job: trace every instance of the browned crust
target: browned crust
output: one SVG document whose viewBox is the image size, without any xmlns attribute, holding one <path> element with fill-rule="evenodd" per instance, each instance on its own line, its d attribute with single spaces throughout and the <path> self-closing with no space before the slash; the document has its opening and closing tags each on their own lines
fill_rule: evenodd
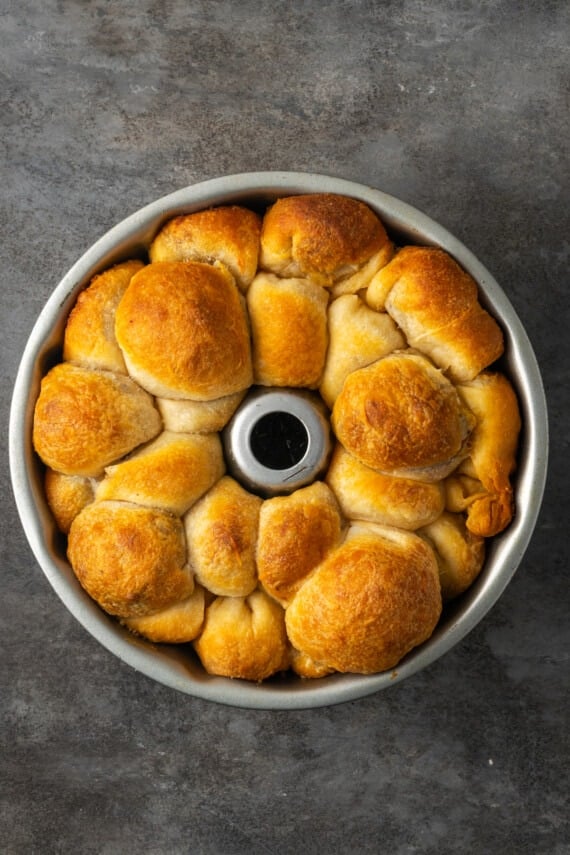
<svg viewBox="0 0 570 855">
<path fill-rule="evenodd" d="M 308 575 L 339 542 L 341 531 L 341 521 L 339 509 L 332 491 L 322 482 L 316 482 L 308 487 L 297 490 L 289 496 L 268 499 L 261 507 L 259 536 L 257 552 L 257 563 L 260 582 L 268 593 L 284 605 L 290 601 Z"/>
<path fill-rule="evenodd" d="M 253 282 L 248 292 L 247 301 L 252 332 L 254 381 L 263 385 L 314 388 L 318 386 L 324 367 L 328 341 L 327 316 L 327 292 L 313 283 L 300 279 L 279 279 L 271 274 L 260 274 Z"/>
<path fill-rule="evenodd" d="M 264 591 L 256 590 L 246 598 L 236 597 L 217 597 L 207 609 L 204 627 L 200 637 L 194 642 L 194 646 L 206 671 L 213 674 L 252 681 L 261 681 L 289 666 L 289 651 L 285 629 L 284 612 L 281 606 L 274 602 Z"/>
<path fill-rule="evenodd" d="M 241 290 L 245 291 L 256 273 L 260 244 L 261 218 L 254 211 L 238 206 L 224 206 L 178 216 L 168 221 L 159 232 L 152 243 L 149 252 L 151 262 L 166 261 L 195 261 L 211 263 L 217 260 L 225 264 L 234 276 Z"/>
<path fill-rule="evenodd" d="M 119 459 L 139 445 L 157 435 L 161 428 L 161 420 L 151 397 L 128 377 L 106 371 L 90 370 L 66 362 L 55 366 L 42 380 L 40 394 L 35 407 L 33 434 L 34 447 L 41 458 L 51 468 L 68 475 L 99 476 L 105 466 Z"/>
<path fill-rule="evenodd" d="M 251 355 L 248 326 L 240 295 L 230 274 L 224 269 L 205 264 L 189 262 L 157 262 L 147 266 L 134 276 L 116 312 L 116 334 L 130 372 L 141 385 L 153 394 L 167 397 L 211 400 L 240 391 L 252 383 Z"/>
<path fill-rule="evenodd" d="M 189 596 L 194 588 L 193 578 L 186 565 L 186 548 L 181 520 L 161 511 L 120 502 L 101 502 L 89 505 L 72 522 L 68 540 L 68 556 L 76 576 L 89 595 L 111 614 L 124 618 L 141 616 L 160 611 Z"/>
<path fill-rule="evenodd" d="M 332 415 L 332 424 L 336 435 L 345 448 L 364 464 L 381 471 L 401 473 L 406 470 L 422 469 L 439 465 L 453 459 L 462 449 L 471 425 L 468 415 L 453 385 L 442 376 L 425 358 L 407 353 L 399 353 L 390 355 L 349 375 L 335 404 Z"/>
<path fill-rule="evenodd" d="M 444 512 L 439 518 L 420 530 L 419 534 L 427 538 L 437 557 L 443 599 L 446 601 L 454 598 L 465 591 L 472 584 L 479 574 L 483 566 L 485 554 L 485 543 L 484 538 L 471 532 L 466 526 L 464 515 Z"/>
<path fill-rule="evenodd" d="M 188 547 L 189 560 L 198 580 L 216 595 L 231 596 L 248 596 L 257 586 L 257 571 L 255 559 L 259 522 L 259 515 L 262 499 L 248 492 L 231 477 L 225 476 L 186 514 L 184 521 Z"/>
<path fill-rule="evenodd" d="M 143 262 L 136 260 L 131 260 L 111 267 L 93 278 L 87 288 L 80 293 L 66 323 L 64 338 L 63 356 L 64 360 L 88 367 L 93 367 L 126 373 L 126 369 L 123 357 L 115 336 L 115 311 L 133 275 L 143 267 Z"/>
<path fill-rule="evenodd" d="M 157 643 L 181 644 L 193 641 L 199 634 L 203 625 L 205 613 L 205 592 L 202 586 L 196 585 L 192 594 L 187 598 L 177 602 L 165 609 L 151 615 L 128 618 L 123 618 L 122 622 L 133 632 Z"/>
<path fill-rule="evenodd" d="M 356 270 L 389 242 L 384 226 L 369 207 L 357 200 L 334 194 L 307 194 L 280 199 L 266 211 L 262 226 L 260 263 L 262 268 L 284 275 L 296 275 L 307 276 L 324 285 L 331 285 L 350 270 Z M 291 265 L 295 270 L 286 272 Z"/>
<path fill-rule="evenodd" d="M 504 347 L 502 333 L 497 323 L 479 304 L 476 281 L 459 266 L 449 254 L 439 248 L 406 246 L 376 275 L 382 291 L 387 291 L 386 309 L 403 330 L 410 345 L 425 353 L 454 380 L 469 380 L 500 357 Z"/>
<path fill-rule="evenodd" d="M 467 526 L 471 532 L 487 537 L 497 534 L 506 528 L 514 515 L 514 497 L 510 477 L 516 467 L 516 456 L 521 425 L 521 418 L 516 394 L 509 380 L 499 372 L 484 372 L 471 382 L 458 387 L 460 393 L 475 416 L 477 421 L 472 439 L 470 456 L 461 467 L 461 471 L 477 480 L 479 484 L 473 497 L 466 496 Z"/>
<path fill-rule="evenodd" d="M 106 469 L 106 474 L 96 491 L 97 500 L 131 501 L 144 506 L 158 508 L 179 515 L 184 513 L 209 489 L 215 484 L 225 471 L 221 440 L 217 434 L 180 434 L 164 431 L 155 440 L 133 455 Z"/>
<path fill-rule="evenodd" d="M 66 475 L 47 468 L 44 482 L 47 500 L 59 528 L 63 533 L 68 533 L 73 520 L 94 498 L 94 489 L 92 479 L 82 476 Z"/>
<path fill-rule="evenodd" d="M 410 533 L 402 533 L 392 540 L 374 532 L 361 531 L 356 533 L 328 556 L 301 588 L 286 612 L 286 624 L 289 638 L 294 647 L 316 661 L 342 672 L 373 673 L 394 667 L 404 655 L 431 635 L 441 614 L 441 597 L 437 565 L 433 551 L 422 539 Z"/>
<path fill-rule="evenodd" d="M 374 470 L 361 463 L 337 442 L 332 456 L 325 480 L 333 491 L 344 515 L 348 519 L 369 521 L 384 525 L 391 525 L 408 530 L 414 530 L 430 523 L 440 515 L 444 506 L 444 492 L 441 483 L 427 483 L 417 480 L 395 477 Z"/>
</svg>

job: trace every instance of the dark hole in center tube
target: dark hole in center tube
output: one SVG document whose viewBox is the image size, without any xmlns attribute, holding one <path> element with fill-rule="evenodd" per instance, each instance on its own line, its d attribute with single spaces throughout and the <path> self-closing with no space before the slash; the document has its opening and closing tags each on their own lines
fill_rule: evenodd
<svg viewBox="0 0 570 855">
<path fill-rule="evenodd" d="M 276 411 L 262 416 L 253 426 L 250 437 L 250 446 L 253 454 L 260 464 L 268 468 L 276 470 L 281 470 L 289 468 L 297 464 L 303 457 L 307 451 L 309 439 L 307 430 L 302 421 L 292 414 L 280 411 Z"/>
</svg>

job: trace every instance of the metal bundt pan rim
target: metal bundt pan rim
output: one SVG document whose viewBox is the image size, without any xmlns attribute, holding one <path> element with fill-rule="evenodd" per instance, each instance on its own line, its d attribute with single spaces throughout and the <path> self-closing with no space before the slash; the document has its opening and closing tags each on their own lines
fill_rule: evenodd
<svg viewBox="0 0 570 855">
<path fill-rule="evenodd" d="M 21 360 L 14 387 L 9 424 L 9 454 L 13 491 L 24 531 L 38 563 L 58 596 L 81 625 L 114 655 L 153 680 L 194 697 L 243 708 L 291 710 L 326 706 L 359 699 L 389 687 L 430 665 L 458 644 L 485 616 L 504 591 L 522 561 L 537 521 L 546 482 L 548 454 L 548 422 L 544 387 L 532 345 L 510 301 L 491 274 L 463 244 L 438 223 L 410 205 L 376 189 L 351 181 L 320 174 L 293 172 L 253 172 L 211 179 L 176 191 L 154 201 L 113 227 L 85 252 L 57 285 L 41 312 L 30 335 Z M 484 570 L 471 588 L 447 610 L 432 637 L 405 657 L 393 671 L 372 675 L 334 675 L 318 680 L 302 680 L 293 676 L 280 677 L 258 684 L 207 675 L 193 656 L 179 648 L 156 645 L 136 637 L 103 612 L 82 590 L 64 556 L 61 536 L 57 531 L 43 494 L 42 469 L 33 451 L 31 438 L 33 410 L 41 378 L 51 364 L 59 359 L 65 319 L 78 294 L 93 276 L 112 264 L 143 253 L 163 222 L 175 215 L 222 204 L 264 205 L 285 194 L 331 192 L 356 197 L 371 206 L 379 215 L 390 232 L 403 236 L 407 242 L 440 246 L 452 255 L 478 282 L 482 301 L 502 325 L 506 344 L 502 365 L 516 388 L 522 412 L 523 429 L 515 489 L 518 513 L 509 528 L 490 542 Z"/>
</svg>

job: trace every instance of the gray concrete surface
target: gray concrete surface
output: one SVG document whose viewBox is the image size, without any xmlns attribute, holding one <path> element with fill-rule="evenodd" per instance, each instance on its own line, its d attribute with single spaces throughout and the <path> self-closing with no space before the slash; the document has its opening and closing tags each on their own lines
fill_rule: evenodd
<svg viewBox="0 0 570 855">
<path fill-rule="evenodd" d="M 562 0 L 520 4 L 513 0 L 302 2 L 172 0 L 112 3 L 101 0 L 0 1 L 0 240 L 2 467 L 0 630 L 0 850 L 7 855 L 171 853 L 330 853 L 560 855 L 570 852 L 568 817 L 569 715 L 568 530 L 566 497 L 569 435 L 568 46 L 570 7 Z M 466 243 L 497 277 L 526 326 L 545 376 L 552 428 L 551 475 L 535 536 L 519 571 L 496 607 L 459 647 L 421 674 L 382 693 L 335 708 L 287 713 L 237 710 L 198 701 L 153 683 L 113 658 L 69 616 L 35 563 L 20 526 L 10 489 L 6 445 L 11 390 L 21 352 L 40 309 L 59 279 L 96 237 L 148 201 L 187 184 L 217 175 L 260 169 L 318 171 L 369 183 L 426 211 Z"/>
</svg>

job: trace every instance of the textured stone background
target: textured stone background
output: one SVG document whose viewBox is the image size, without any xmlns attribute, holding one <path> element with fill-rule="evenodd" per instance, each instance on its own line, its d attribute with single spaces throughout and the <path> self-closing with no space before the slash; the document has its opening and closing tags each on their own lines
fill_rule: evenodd
<svg viewBox="0 0 570 855">
<path fill-rule="evenodd" d="M 102 0 L 0 0 L 1 277 L 0 403 L 2 408 L 0 650 L 0 850 L 8 855 L 171 853 L 439 853 L 562 855 L 570 851 L 567 807 L 569 751 L 568 523 L 564 489 L 568 482 L 568 189 L 568 65 L 569 7 L 566 0 L 520 3 L 510 0 L 308 2 L 140 0 L 113 4 Z M 206 177 L 260 169 L 318 171 L 370 183 L 424 210 L 464 241 L 497 277 L 527 327 L 546 381 L 552 430 L 551 474 L 539 523 L 520 570 L 492 613 L 457 648 L 419 676 L 364 700 L 326 709 L 285 713 L 244 711 L 198 701 L 156 684 L 114 659 L 69 616 L 32 558 L 13 505 L 5 449 L 12 384 L 23 347 L 42 305 L 66 270 L 108 228 L 155 197 Z"/>
</svg>

